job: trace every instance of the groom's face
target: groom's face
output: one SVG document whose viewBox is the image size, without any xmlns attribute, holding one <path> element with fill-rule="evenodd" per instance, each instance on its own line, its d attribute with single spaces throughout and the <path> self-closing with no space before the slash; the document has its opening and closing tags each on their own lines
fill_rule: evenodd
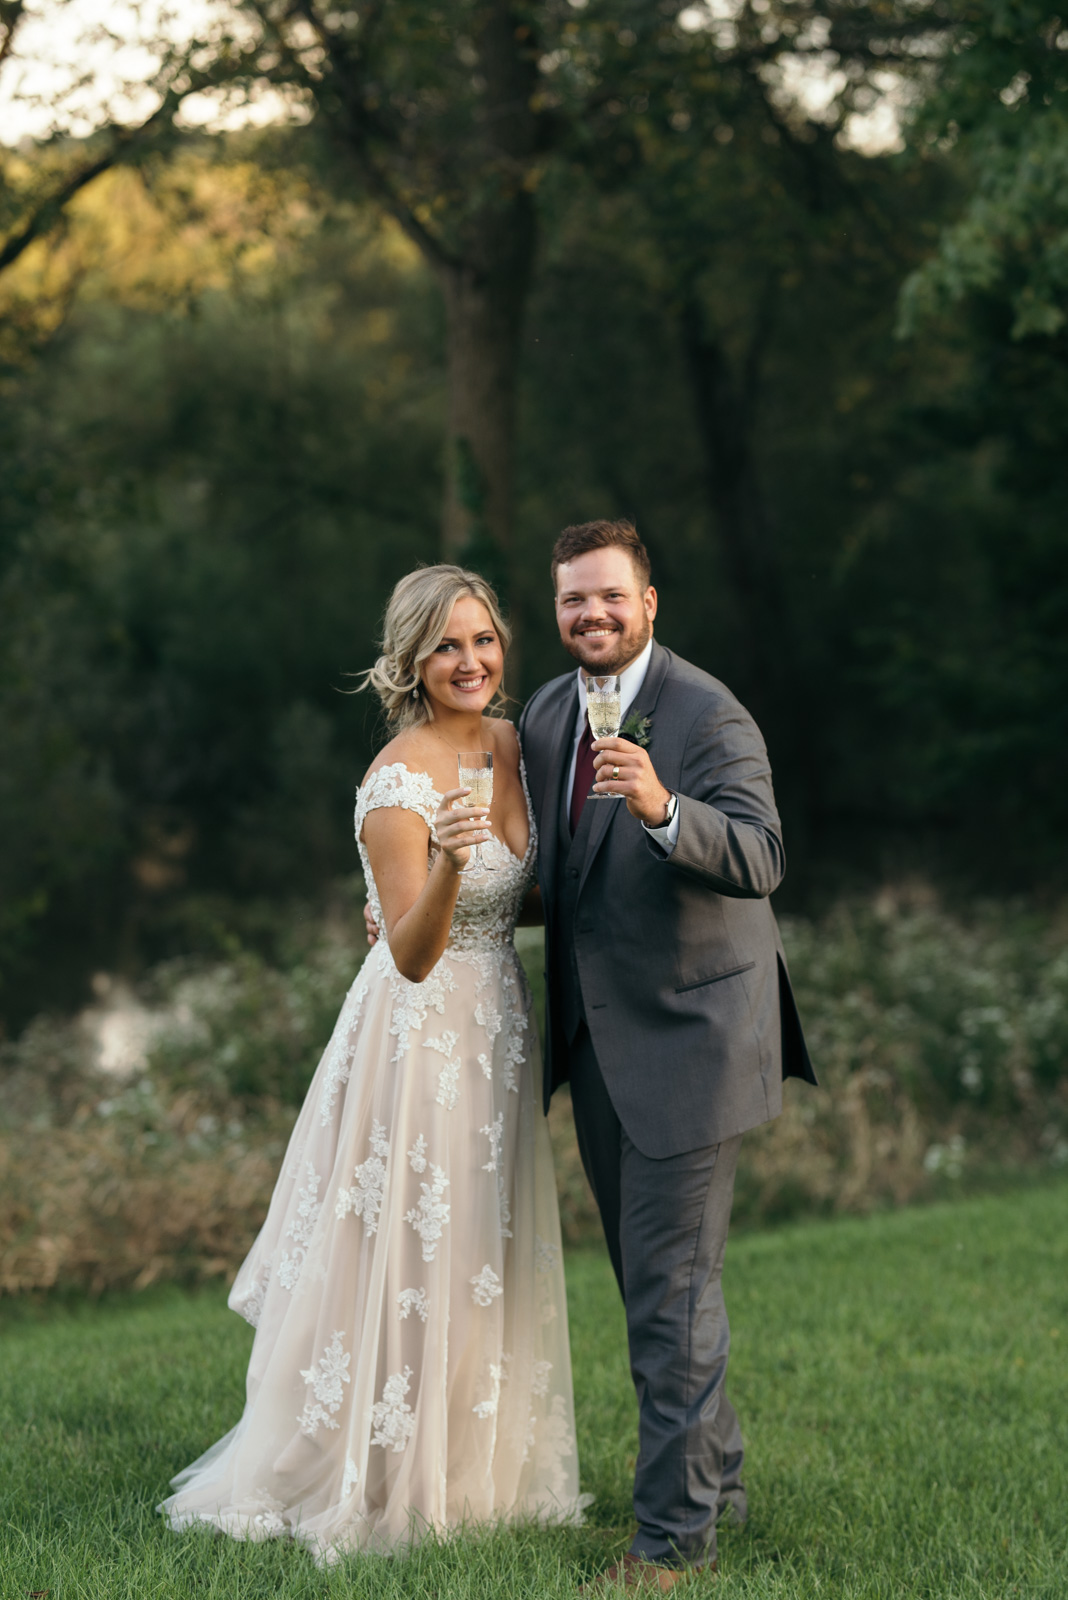
<svg viewBox="0 0 1068 1600">
<path fill-rule="evenodd" d="M 558 567 L 556 577 L 556 613 L 561 640 L 568 651 L 589 672 L 614 673 L 621 671 L 641 653 L 650 637 L 657 607 L 656 590 L 644 586 L 627 551 L 617 545 L 588 552 Z"/>
</svg>

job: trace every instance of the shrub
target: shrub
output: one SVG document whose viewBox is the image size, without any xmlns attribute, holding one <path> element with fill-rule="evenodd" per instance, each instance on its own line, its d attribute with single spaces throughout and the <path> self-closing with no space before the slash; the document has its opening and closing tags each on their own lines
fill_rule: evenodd
<svg viewBox="0 0 1068 1600">
<path fill-rule="evenodd" d="M 305 943 L 288 969 L 276 968 L 247 950 L 211 967 L 172 961 L 150 973 L 140 994 L 153 1008 L 148 1052 L 133 1075 L 121 1078 L 103 1071 L 87 1022 L 38 1019 L 17 1042 L 0 1048 L 0 1295 L 72 1285 L 96 1292 L 115 1287 L 141 1287 L 162 1278 L 190 1281 L 232 1273 L 251 1245 L 265 1212 L 298 1106 L 363 952 L 329 926 Z"/>
<path fill-rule="evenodd" d="M 741 1148 L 733 1216 L 737 1224 L 777 1221 L 804 1212 L 854 1211 L 901 1204 L 1009 1171 L 1068 1163 L 1068 911 L 1040 912 L 1021 903 L 989 902 L 951 913 L 923 886 L 911 885 L 839 902 L 820 920 L 784 916 L 780 925 L 810 1052 L 822 1085 L 816 1092 L 794 1081 L 786 1084 L 783 1116 L 747 1135 Z M 574 1241 L 592 1235 L 597 1228 L 566 1106 L 554 1106 L 552 1119 L 565 1235 Z"/>
<path fill-rule="evenodd" d="M 70 1285 L 92 1290 L 231 1274 L 246 1253 L 265 1212 L 293 1118 L 365 950 L 358 917 L 349 932 L 341 918 L 306 926 L 273 961 L 235 945 L 225 962 L 169 962 L 152 971 L 140 989 L 152 1023 L 144 1056 L 125 1079 L 103 1072 L 84 1021 L 38 1021 L 0 1051 L 0 1294 Z M 1068 926 L 1065 913 L 994 903 L 951 914 L 926 891 L 911 888 L 839 903 L 820 921 L 783 918 L 784 942 L 821 1090 L 789 1083 L 783 1116 L 743 1140 L 734 1217 L 740 1223 L 773 1221 L 803 1212 L 856 1211 L 906 1202 L 1015 1170 L 1068 1163 Z M 564 1093 L 555 1099 L 551 1117 L 564 1235 L 571 1243 L 594 1236 L 598 1229 Z M 541 941 L 525 929 L 518 945 L 541 998 Z"/>
</svg>

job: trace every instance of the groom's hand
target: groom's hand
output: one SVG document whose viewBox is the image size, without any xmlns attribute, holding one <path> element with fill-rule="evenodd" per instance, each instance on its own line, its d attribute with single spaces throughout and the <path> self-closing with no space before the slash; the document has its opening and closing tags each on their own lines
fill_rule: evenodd
<svg viewBox="0 0 1068 1600">
<path fill-rule="evenodd" d="M 665 822 L 671 793 L 659 780 L 645 749 L 627 740 L 612 738 L 593 742 L 595 774 L 594 790 L 600 794 L 617 794 L 625 797 L 629 811 L 648 827 L 659 827 Z"/>
</svg>

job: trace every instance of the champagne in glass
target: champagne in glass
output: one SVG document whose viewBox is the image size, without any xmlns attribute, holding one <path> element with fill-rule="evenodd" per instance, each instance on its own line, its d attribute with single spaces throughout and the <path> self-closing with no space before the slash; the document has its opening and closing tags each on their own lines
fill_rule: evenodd
<svg viewBox="0 0 1068 1600">
<path fill-rule="evenodd" d="M 493 788 L 493 754 L 488 751 L 467 751 L 458 753 L 459 784 L 470 789 L 470 793 L 461 803 L 466 806 L 491 808 Z M 471 849 L 467 866 L 460 870 L 466 872 L 482 872 L 496 869 L 482 855 L 480 846 L 476 844 Z M 485 827 L 489 826 L 488 818 Z"/>
<path fill-rule="evenodd" d="M 622 719 L 621 692 L 621 677 L 615 674 L 601 675 L 585 674 L 588 720 L 594 739 L 618 737 Z M 587 799 L 621 799 L 622 795 L 599 793 L 591 789 Z"/>
</svg>

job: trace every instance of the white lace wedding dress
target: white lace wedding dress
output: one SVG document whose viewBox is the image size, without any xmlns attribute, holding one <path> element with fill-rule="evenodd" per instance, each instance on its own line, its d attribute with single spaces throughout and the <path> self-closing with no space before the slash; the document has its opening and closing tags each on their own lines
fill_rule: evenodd
<svg viewBox="0 0 1068 1600">
<path fill-rule="evenodd" d="M 536 842 L 528 798 L 531 838 L 523 861 L 495 839 L 483 846 L 496 871 L 464 876 L 447 949 L 423 984 L 400 976 L 384 938 L 373 948 L 350 991 L 297 1121 L 264 1227 L 235 1281 L 228 1304 L 256 1327 L 244 1414 L 235 1428 L 172 1481 L 177 1492 L 160 1507 L 176 1530 L 204 1522 L 238 1538 L 294 1537 L 327 1563 L 350 1551 L 398 1549 L 425 1533 L 507 1517 L 572 1518 L 580 1512 L 564 1281 L 551 1149 L 539 1102 L 540 1065 L 528 990 L 512 941 L 518 907 L 534 876 Z M 402 806 L 419 814 L 431 826 L 441 798 L 428 776 L 396 763 L 379 769 L 357 795 L 356 835 L 372 808 Z M 381 924 L 378 892 L 361 842 L 370 905 Z"/>
</svg>

